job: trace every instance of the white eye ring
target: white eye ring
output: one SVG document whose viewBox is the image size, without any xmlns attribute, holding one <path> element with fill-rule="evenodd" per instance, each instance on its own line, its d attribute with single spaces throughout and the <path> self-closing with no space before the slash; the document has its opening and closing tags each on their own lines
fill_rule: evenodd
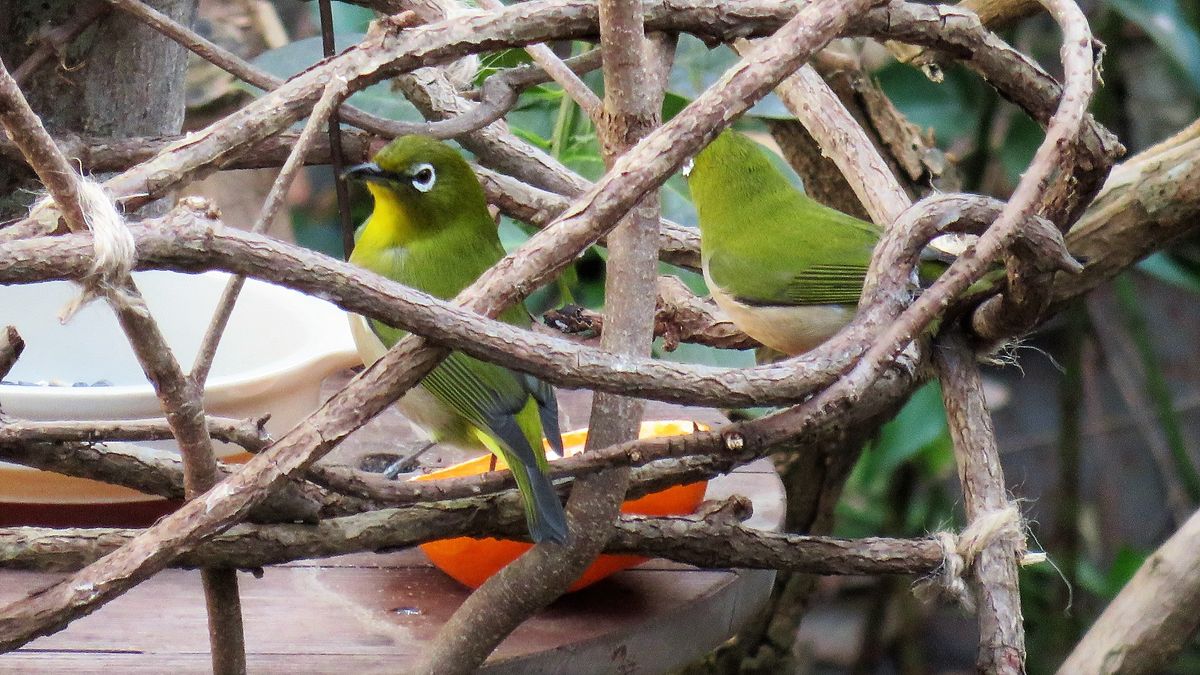
<svg viewBox="0 0 1200 675">
<path fill-rule="evenodd" d="M 432 189 L 436 182 L 436 172 L 433 166 L 427 162 L 414 166 L 410 173 L 412 187 L 420 192 L 425 193 Z"/>
<path fill-rule="evenodd" d="M 694 158 L 689 158 L 684 161 L 681 167 L 681 172 L 684 177 L 689 177 L 694 167 Z"/>
</svg>

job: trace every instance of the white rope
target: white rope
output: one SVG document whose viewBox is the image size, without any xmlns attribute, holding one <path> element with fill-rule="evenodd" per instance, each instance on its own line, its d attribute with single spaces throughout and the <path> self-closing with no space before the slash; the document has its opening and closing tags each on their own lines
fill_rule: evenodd
<svg viewBox="0 0 1200 675">
<path fill-rule="evenodd" d="M 1008 541 L 1012 543 L 1022 566 L 1036 564 L 1047 560 L 1044 552 L 1028 552 L 1025 534 L 1026 526 L 1016 505 L 1010 503 L 1002 508 L 981 513 L 958 535 L 948 531 L 940 531 L 932 535 L 939 543 L 942 549 L 943 563 L 937 573 L 918 582 L 914 590 L 919 596 L 940 595 L 955 601 L 969 611 L 974 611 L 974 601 L 965 581 L 965 574 L 972 568 L 981 552 L 993 543 L 1000 541 Z"/>
<path fill-rule="evenodd" d="M 59 321 L 67 324 L 77 311 L 98 297 L 107 297 L 116 300 L 132 301 L 125 289 L 130 274 L 136 262 L 136 246 L 133 236 L 113 201 L 99 183 L 86 177 L 81 177 L 78 186 L 81 211 L 85 222 L 93 234 L 93 262 L 87 275 L 78 281 L 82 292 L 60 310 Z M 56 223 L 60 213 L 58 206 L 50 196 L 45 196 L 31 209 L 30 216 L 40 222 Z"/>
</svg>

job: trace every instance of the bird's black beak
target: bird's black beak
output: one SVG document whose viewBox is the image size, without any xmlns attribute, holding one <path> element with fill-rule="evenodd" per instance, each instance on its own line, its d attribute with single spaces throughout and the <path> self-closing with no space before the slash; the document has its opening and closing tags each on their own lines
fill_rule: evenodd
<svg viewBox="0 0 1200 675">
<path fill-rule="evenodd" d="M 352 166 L 344 170 L 341 175 L 342 179 L 347 180 L 372 181 L 380 181 L 385 179 L 385 173 L 376 163 L 364 163 Z"/>
</svg>

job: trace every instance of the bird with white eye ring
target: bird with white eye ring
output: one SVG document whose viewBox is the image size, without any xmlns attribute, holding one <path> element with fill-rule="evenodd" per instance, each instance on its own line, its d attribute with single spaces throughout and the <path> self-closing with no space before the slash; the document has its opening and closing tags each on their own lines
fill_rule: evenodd
<svg viewBox="0 0 1200 675">
<path fill-rule="evenodd" d="M 451 299 L 505 255 L 477 175 L 455 149 L 422 136 L 406 136 L 395 139 L 376 154 L 373 162 L 350 167 L 344 175 L 364 182 L 374 197 L 374 210 L 358 232 L 350 262 L 439 298 Z M 525 374 L 454 351 L 398 402 L 404 415 L 428 431 L 434 441 L 471 449 L 487 450 L 504 459 L 511 468 L 523 498 L 529 532 L 534 541 L 565 542 L 568 534 L 564 509 L 548 477 L 542 436 L 561 457 L 563 448 L 554 392 L 547 383 Z M 406 334 L 404 330 L 353 314 L 350 326 L 364 363 L 373 363 Z M 500 313 L 499 320 L 527 329 L 531 324 L 530 314 L 519 304 Z"/>
<path fill-rule="evenodd" d="M 437 178 L 435 169 L 430 163 L 423 163 L 415 165 L 411 171 L 413 187 L 420 192 L 424 193 L 428 192 L 434 187 Z"/>
</svg>

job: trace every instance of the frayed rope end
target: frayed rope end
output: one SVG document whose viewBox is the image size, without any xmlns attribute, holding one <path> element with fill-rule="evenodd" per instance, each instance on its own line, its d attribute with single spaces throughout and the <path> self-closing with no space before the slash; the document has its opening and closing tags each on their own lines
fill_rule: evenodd
<svg viewBox="0 0 1200 675">
<path fill-rule="evenodd" d="M 136 243 L 122 216 L 113 201 L 99 183 L 86 177 L 80 177 L 78 188 L 81 209 L 85 222 L 93 234 L 93 261 L 89 272 L 78 282 L 82 289 L 80 294 L 69 302 L 60 310 L 58 318 L 64 324 L 70 321 L 79 310 L 98 297 L 107 297 L 119 300 L 133 300 L 127 290 L 129 276 L 136 262 Z M 38 201 L 30 211 L 30 217 L 42 222 L 57 221 L 60 209 L 48 194 Z"/>
</svg>

